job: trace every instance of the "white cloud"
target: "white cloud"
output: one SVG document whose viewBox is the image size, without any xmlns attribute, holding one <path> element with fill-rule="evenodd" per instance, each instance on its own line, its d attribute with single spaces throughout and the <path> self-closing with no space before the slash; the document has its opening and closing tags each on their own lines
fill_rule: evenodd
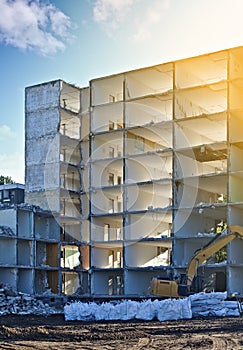
<svg viewBox="0 0 243 350">
<path fill-rule="evenodd" d="M 1 15 L 0 18 L 0 42 L 25 50 L 33 50 L 43 55 L 53 54 L 60 50 L 65 50 L 65 42 L 71 37 L 69 30 L 72 24 L 69 17 L 67 16 L 53 5 L 49 3 L 45 3 L 40 0 L 0 0 Z"/>
<path fill-rule="evenodd" d="M 10 176 L 15 182 L 24 183 L 24 152 L 20 153 L 21 152 L 17 152 L 10 154 L 4 153 L 0 153 L 0 165 L 1 163 L 0 171 L 0 175 L 6 176 Z"/>
<path fill-rule="evenodd" d="M 93 11 L 93 15 L 94 21 L 103 25 L 107 29 L 114 29 L 118 27 L 120 23 L 121 22 L 125 19 L 127 15 L 130 11 L 135 3 L 140 0 L 96 0 L 94 6 Z"/>
<path fill-rule="evenodd" d="M 137 42 L 141 42 L 149 39 L 158 26 L 170 7 L 172 0 L 151 0 L 149 1 L 145 0 L 95 0 L 93 10 L 93 20 L 103 26 L 109 36 L 114 36 L 121 30 L 129 29 L 129 34 L 127 38 Z"/>
<path fill-rule="evenodd" d="M 5 125 L 0 125 L 0 141 L 7 140 L 10 138 L 14 138 L 16 137 L 16 133 L 11 130 L 9 126 Z"/>
<path fill-rule="evenodd" d="M 135 21 L 135 26 L 134 35 L 132 36 L 132 40 L 137 42 L 141 42 L 149 39 L 154 31 L 156 26 L 160 23 L 163 17 L 167 11 L 170 7 L 171 0 L 160 0 L 156 1 L 150 1 L 148 6 L 146 10 L 146 14 L 144 15 L 143 13 L 143 18 L 136 18 Z"/>
</svg>

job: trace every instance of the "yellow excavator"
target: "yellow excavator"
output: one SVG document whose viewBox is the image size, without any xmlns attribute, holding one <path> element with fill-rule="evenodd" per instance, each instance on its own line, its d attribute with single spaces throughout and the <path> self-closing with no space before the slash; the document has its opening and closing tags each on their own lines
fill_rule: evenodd
<svg viewBox="0 0 243 350">
<path fill-rule="evenodd" d="M 186 272 L 185 283 L 181 283 L 181 278 L 179 277 L 173 280 L 169 278 L 163 277 L 154 277 L 151 282 L 149 290 L 150 294 L 155 296 L 162 297 L 167 297 L 176 298 L 188 296 L 190 293 L 190 288 L 197 271 L 197 268 L 201 265 L 210 257 L 215 253 L 225 246 L 231 241 L 237 237 L 243 239 L 243 226 L 233 225 L 235 226 L 229 226 L 228 229 L 223 230 L 222 233 L 216 236 L 207 244 L 203 247 L 197 250 L 194 254 L 189 262 Z"/>
</svg>

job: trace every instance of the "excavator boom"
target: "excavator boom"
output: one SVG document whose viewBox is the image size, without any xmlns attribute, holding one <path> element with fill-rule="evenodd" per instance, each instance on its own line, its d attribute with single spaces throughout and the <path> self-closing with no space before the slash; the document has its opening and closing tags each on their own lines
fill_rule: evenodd
<svg viewBox="0 0 243 350">
<path fill-rule="evenodd" d="M 198 267 L 211 256 L 222 248 L 235 238 L 238 237 L 243 238 L 243 227 L 235 225 L 236 226 L 229 226 L 230 233 L 228 234 L 227 235 L 227 230 L 226 228 L 226 233 L 222 233 L 219 235 L 213 238 L 207 245 L 200 249 L 195 252 L 188 265 L 186 276 L 187 276 L 187 286 L 189 287 L 191 284 L 196 273 Z"/>
<path fill-rule="evenodd" d="M 197 250 L 194 254 L 189 263 L 187 268 L 186 279 L 186 285 L 181 285 L 175 280 L 171 280 L 164 277 L 154 277 L 151 282 L 150 290 L 150 294 L 163 297 L 175 297 L 186 296 L 189 290 L 196 273 L 199 266 L 211 256 L 235 238 L 238 237 L 243 239 L 243 227 L 235 225 L 229 227 L 219 235 L 215 237 L 207 244 L 203 247 Z"/>
</svg>

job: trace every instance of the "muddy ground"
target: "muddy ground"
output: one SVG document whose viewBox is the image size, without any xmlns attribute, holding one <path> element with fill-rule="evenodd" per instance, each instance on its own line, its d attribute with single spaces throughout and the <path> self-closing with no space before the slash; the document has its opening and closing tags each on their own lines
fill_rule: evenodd
<svg viewBox="0 0 243 350">
<path fill-rule="evenodd" d="M 157 321 L 145 322 L 140 321 L 126 322 L 95 322 L 65 321 L 63 315 L 54 315 L 46 317 L 42 316 L 18 316 L 11 315 L 0 317 L 0 349 L 23 350 L 29 350 L 33 349 L 38 350 L 60 349 L 64 350 L 81 349 L 87 350 L 116 349 L 157 349 L 164 350 L 171 349 L 175 350 L 182 349 L 186 350 L 190 349 L 235 350 L 243 349 L 243 318 L 212 318 L 161 322 Z"/>
</svg>

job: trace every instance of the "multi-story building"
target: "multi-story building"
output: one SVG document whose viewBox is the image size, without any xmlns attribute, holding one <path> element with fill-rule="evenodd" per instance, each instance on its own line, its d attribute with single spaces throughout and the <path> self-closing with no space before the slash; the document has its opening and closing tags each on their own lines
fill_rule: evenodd
<svg viewBox="0 0 243 350">
<path fill-rule="evenodd" d="M 53 291 L 66 294 L 77 292 L 81 295 L 96 296 L 147 296 L 152 276 L 184 273 L 189 260 L 195 251 L 207 243 L 227 225 L 243 225 L 243 46 L 217 52 L 117 74 L 92 80 L 87 88 L 79 88 L 58 80 L 26 88 L 26 202 L 39 206 L 44 210 L 51 210 L 60 228 L 55 251 L 51 253 L 56 262 L 56 273 L 50 285 Z M 221 263 L 218 255 L 199 267 L 197 281 L 202 289 L 206 284 L 213 290 L 243 293 L 243 254 L 243 243 L 239 238 L 227 245 L 227 255 Z"/>
<path fill-rule="evenodd" d="M 0 185 L 0 204 L 5 206 L 10 205 L 23 203 L 24 201 L 24 185 L 18 183 L 15 183 L 11 184 L 4 184 Z"/>
</svg>

